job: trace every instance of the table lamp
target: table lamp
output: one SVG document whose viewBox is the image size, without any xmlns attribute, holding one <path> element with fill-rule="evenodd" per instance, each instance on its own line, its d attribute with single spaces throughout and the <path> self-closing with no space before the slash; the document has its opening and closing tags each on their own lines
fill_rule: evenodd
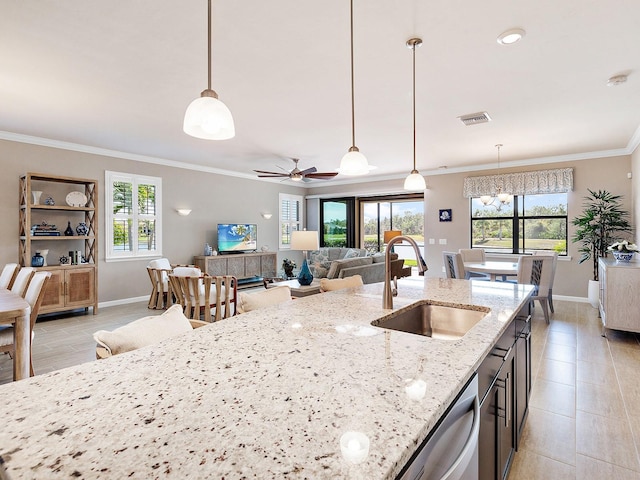
<svg viewBox="0 0 640 480">
<path fill-rule="evenodd" d="M 291 250 L 302 250 L 304 258 L 300 272 L 297 278 L 300 285 L 310 285 L 313 279 L 313 276 L 309 268 L 307 261 L 307 251 L 312 250 L 317 250 L 319 247 L 319 237 L 317 231 L 308 231 L 304 230 L 302 231 L 293 231 L 291 239 Z"/>
</svg>

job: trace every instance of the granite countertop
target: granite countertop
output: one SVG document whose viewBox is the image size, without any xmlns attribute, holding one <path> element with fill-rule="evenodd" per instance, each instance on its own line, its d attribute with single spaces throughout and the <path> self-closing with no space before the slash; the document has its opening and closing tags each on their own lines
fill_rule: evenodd
<svg viewBox="0 0 640 480">
<path fill-rule="evenodd" d="M 399 280 L 399 296 L 394 299 L 394 311 L 423 299 L 447 305 L 472 305 L 488 307 L 492 310 L 461 339 L 454 341 L 439 340 L 370 326 L 371 322 L 390 312 L 382 309 L 382 283 L 316 295 L 228 319 L 140 350 L 0 386 L 0 414 L 4 420 L 0 435 L 0 455 L 11 478 L 226 478 L 394 478 L 469 379 L 528 296 L 532 287 L 507 283 L 414 277 Z M 363 462 L 355 465 L 342 457 L 339 441 L 345 431 L 360 431 L 370 438 L 369 454 Z M 422 379 L 428 387 L 422 400 L 408 399 L 405 389 L 407 379 Z"/>
</svg>

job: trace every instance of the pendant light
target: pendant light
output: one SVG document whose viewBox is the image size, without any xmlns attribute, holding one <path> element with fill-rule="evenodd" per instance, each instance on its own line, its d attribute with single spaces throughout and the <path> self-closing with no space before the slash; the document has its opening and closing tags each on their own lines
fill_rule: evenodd
<svg viewBox="0 0 640 480">
<path fill-rule="evenodd" d="M 502 207 L 510 204 L 512 200 L 512 196 L 509 194 L 502 191 L 503 189 L 502 187 L 504 183 L 500 175 L 500 161 L 501 163 L 500 154 L 500 150 L 503 144 L 496 144 L 495 147 L 497 148 L 498 168 L 498 173 L 499 183 L 496 194 L 496 198 L 489 195 L 484 195 L 480 197 L 480 201 L 482 202 L 484 206 L 492 206 L 501 212 Z M 499 201 L 497 205 L 495 204 L 496 200 Z"/>
<path fill-rule="evenodd" d="M 191 102 L 186 111 L 184 119 L 183 128 L 184 132 L 191 136 L 203 139 L 216 140 L 223 140 L 235 137 L 235 129 L 232 114 L 226 105 L 218 99 L 218 95 L 211 87 L 211 24 L 212 15 L 211 0 L 208 0 L 208 85 L 206 90 L 202 91 L 201 96 Z"/>
<path fill-rule="evenodd" d="M 353 0 L 350 0 L 350 42 L 351 48 L 350 52 L 351 64 L 351 106 L 352 128 L 352 145 L 347 153 L 343 156 L 338 170 L 341 174 L 351 176 L 364 175 L 369 173 L 369 171 L 375 167 L 369 166 L 367 159 L 359 150 L 355 143 L 355 114 L 354 75 L 353 18 Z"/>
<path fill-rule="evenodd" d="M 426 189 L 426 183 L 424 177 L 420 174 L 416 168 L 416 108 L 415 93 L 416 89 L 415 60 L 415 52 L 416 48 L 422 45 L 422 40 L 419 38 L 412 38 L 406 42 L 407 47 L 411 49 L 413 54 L 413 169 L 410 174 L 406 177 L 404 184 L 404 190 L 419 191 Z"/>
</svg>

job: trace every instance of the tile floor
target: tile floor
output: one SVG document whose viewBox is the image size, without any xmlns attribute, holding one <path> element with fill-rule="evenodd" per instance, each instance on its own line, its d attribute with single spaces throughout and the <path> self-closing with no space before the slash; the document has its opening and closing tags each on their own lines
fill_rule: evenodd
<svg viewBox="0 0 640 480">
<path fill-rule="evenodd" d="M 584 303 L 556 301 L 556 311 L 549 326 L 545 323 L 539 307 L 533 320 L 532 359 L 534 381 L 529 414 L 519 450 L 516 455 L 509 476 L 509 480 L 544 479 L 623 479 L 640 479 L 640 335 L 610 331 L 607 338 L 602 337 L 596 310 Z M 91 333 L 100 329 L 111 329 L 143 316 L 161 313 L 147 309 L 145 302 L 101 309 L 98 315 L 77 315 L 36 323 L 33 357 L 36 373 L 45 373 L 95 359 L 95 346 Z M 12 364 L 7 355 L 0 355 L 0 384 L 10 382 L 12 377 Z"/>
</svg>

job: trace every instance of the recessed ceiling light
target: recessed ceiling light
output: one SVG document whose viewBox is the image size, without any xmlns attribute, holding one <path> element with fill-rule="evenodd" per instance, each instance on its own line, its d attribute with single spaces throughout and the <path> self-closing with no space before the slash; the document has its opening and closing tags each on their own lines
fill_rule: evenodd
<svg viewBox="0 0 640 480">
<path fill-rule="evenodd" d="M 524 37 L 526 33 L 524 29 L 518 28 L 514 28 L 516 29 L 511 29 L 504 32 L 498 36 L 497 41 L 499 44 L 506 45 L 514 44 Z"/>
<path fill-rule="evenodd" d="M 617 86 L 626 82 L 627 80 L 627 75 L 622 74 L 620 75 L 613 76 L 607 80 L 607 86 Z"/>
</svg>

